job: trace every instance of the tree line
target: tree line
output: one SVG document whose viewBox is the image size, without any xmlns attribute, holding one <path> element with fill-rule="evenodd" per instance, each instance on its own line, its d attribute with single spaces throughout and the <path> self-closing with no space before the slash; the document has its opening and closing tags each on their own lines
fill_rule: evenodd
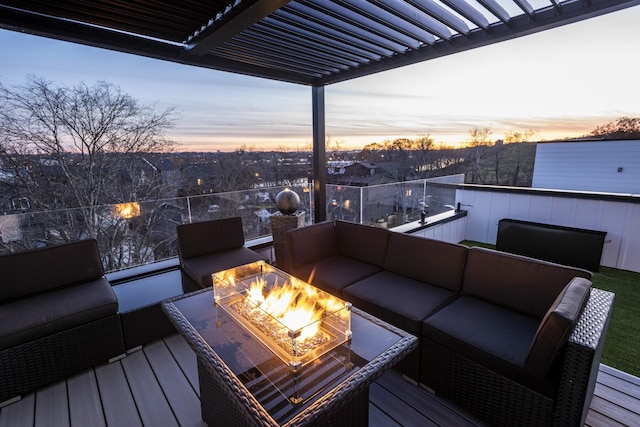
<svg viewBox="0 0 640 427">
<path fill-rule="evenodd" d="M 0 251 L 9 252 L 37 247 L 43 244 L 93 238 L 98 240 L 107 271 L 164 257 L 175 252 L 175 225 L 182 222 L 185 209 L 169 199 L 247 189 L 299 184 L 310 178 L 311 149 L 292 152 L 282 149 L 267 153 L 246 146 L 232 152 L 205 156 L 198 161 L 197 155 L 175 154 L 177 144 L 166 136 L 179 118 L 174 108 L 160 110 L 153 106 L 142 105 L 115 85 L 100 81 L 91 87 L 83 83 L 62 87 L 38 77 L 28 77 L 26 84 L 10 88 L 0 84 L 0 213 L 35 212 L 40 214 L 22 217 L 21 221 L 33 221 L 24 228 L 38 231 L 17 236 L 10 236 L 6 215 L 0 217 Z M 353 156 L 340 149 L 340 141 L 327 141 L 329 158 L 385 164 L 397 181 L 463 173 L 469 183 L 527 186 L 531 184 L 535 154 L 534 131 L 509 132 L 503 140 L 494 141 L 489 128 L 477 128 L 470 131 L 466 147 L 459 149 L 440 149 L 429 134 L 413 139 L 401 139 L 368 145 Z M 593 129 L 591 136 L 640 137 L 640 119 L 624 117 Z M 113 205 L 137 202 L 144 214 L 128 215 L 113 210 Z"/>
</svg>

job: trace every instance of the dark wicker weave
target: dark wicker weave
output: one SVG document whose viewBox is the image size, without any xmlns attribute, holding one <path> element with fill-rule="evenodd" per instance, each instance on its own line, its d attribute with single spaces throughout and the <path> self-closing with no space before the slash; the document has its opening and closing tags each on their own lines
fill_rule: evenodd
<svg viewBox="0 0 640 427">
<path fill-rule="evenodd" d="M 39 388 L 107 361 L 111 358 L 124 353 L 124 344 L 119 314 L 115 314 L 110 316 L 13 347 L 0 351 L 0 402 Z"/>
<path fill-rule="evenodd" d="M 554 412 L 554 426 L 567 426 L 584 425 L 595 387 L 601 357 L 603 350 L 614 298 L 613 293 L 592 288 L 590 299 L 569 340 L 566 351 L 558 395 Z"/>
<path fill-rule="evenodd" d="M 174 301 L 191 296 L 186 295 L 163 302 L 163 308 L 198 356 L 202 412 L 203 420 L 210 425 L 223 426 L 275 426 L 279 425 L 260 404 L 256 399 L 196 331 L 174 304 Z M 320 426 L 333 425 L 366 425 L 368 421 L 368 386 L 386 370 L 392 367 L 417 346 L 417 338 L 360 311 L 353 309 L 358 315 L 395 333 L 401 337 L 395 344 L 319 398 L 283 425 L 289 426 L 314 425 Z M 210 288 L 198 292 L 211 292 Z"/>
<path fill-rule="evenodd" d="M 443 375 L 438 375 L 437 383 L 432 385 L 437 394 L 445 397 L 462 406 L 491 424 L 506 426 L 541 426 L 545 425 L 562 426 L 583 426 L 594 390 L 600 359 L 605 340 L 614 294 L 593 288 L 588 302 L 568 342 L 563 360 L 558 392 L 555 400 L 534 391 L 487 368 L 431 342 L 428 344 L 438 347 L 432 352 L 429 364 L 422 369 L 436 369 Z"/>
</svg>

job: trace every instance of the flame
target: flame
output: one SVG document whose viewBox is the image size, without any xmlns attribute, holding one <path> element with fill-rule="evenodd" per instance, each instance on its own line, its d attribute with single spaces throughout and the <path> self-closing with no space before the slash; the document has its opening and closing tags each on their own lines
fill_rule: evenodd
<svg viewBox="0 0 640 427">
<path fill-rule="evenodd" d="M 325 311 L 340 308 L 340 302 L 331 297 L 320 298 L 318 290 L 295 278 L 281 285 L 276 283 L 265 296 L 265 282 L 261 277 L 252 282 L 250 288 L 247 292 L 247 298 L 259 309 L 267 313 L 277 320 L 287 328 L 293 331 L 300 331 L 300 339 L 310 338 L 318 334 L 320 326 L 319 320 L 323 317 Z"/>
</svg>

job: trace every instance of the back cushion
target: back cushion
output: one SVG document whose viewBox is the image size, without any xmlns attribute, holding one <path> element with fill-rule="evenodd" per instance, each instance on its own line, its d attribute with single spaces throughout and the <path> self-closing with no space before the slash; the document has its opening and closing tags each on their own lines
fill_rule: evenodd
<svg viewBox="0 0 640 427">
<path fill-rule="evenodd" d="M 103 276 L 104 272 L 100 257 L 96 240 L 90 239 L 65 244 L 45 247 L 25 252 L 0 256 L 0 270 L 2 277 L 0 288 L 0 302 L 5 302 L 49 290 L 64 287 L 99 278 Z"/>
<path fill-rule="evenodd" d="M 554 302 L 546 314 L 537 331 L 525 363 L 525 368 L 542 378 L 551 367 L 555 357 L 568 339 L 577 322 L 590 294 L 591 282 L 582 278 L 576 278 L 566 286 Z"/>
<path fill-rule="evenodd" d="M 474 247 L 469 250 L 464 273 L 462 291 L 467 294 L 528 314 L 537 318 L 542 319 L 555 300 L 567 284 L 575 277 L 582 277 L 590 280 L 592 274 L 588 271 L 537 260 L 521 256 L 509 254 L 488 249 Z"/>
<path fill-rule="evenodd" d="M 177 230 L 178 243 L 180 256 L 184 259 L 188 259 L 217 252 L 238 248 L 244 246 L 244 238 L 241 217 L 232 217 L 223 219 L 178 225 Z"/>
<path fill-rule="evenodd" d="M 454 291 L 460 290 L 461 283 L 468 247 L 431 239 L 394 232 L 390 234 L 384 269 L 411 278 Z"/>
<path fill-rule="evenodd" d="M 336 254 L 336 242 L 333 222 L 329 221 L 325 221 L 308 226 L 290 230 L 285 233 L 286 246 L 288 255 L 288 263 L 290 267 L 297 268 L 322 259 L 332 256 Z"/>
<path fill-rule="evenodd" d="M 336 221 L 335 225 L 337 246 L 338 253 L 382 268 L 386 255 L 388 240 L 390 232 L 386 229 L 343 221 Z"/>
</svg>

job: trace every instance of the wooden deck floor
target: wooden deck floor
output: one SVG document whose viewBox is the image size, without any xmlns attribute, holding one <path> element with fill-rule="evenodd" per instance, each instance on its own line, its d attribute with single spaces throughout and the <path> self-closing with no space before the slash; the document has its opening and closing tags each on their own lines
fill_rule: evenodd
<svg viewBox="0 0 640 427">
<path fill-rule="evenodd" d="M 159 340 L 111 364 L 100 366 L 25 396 L 20 400 L 0 409 L 0 427 L 43 426 L 51 427 L 78 426 L 204 426 L 200 416 L 199 390 L 195 354 L 178 334 Z M 443 402 L 424 390 L 404 380 L 394 372 L 388 372 L 371 386 L 369 425 L 374 426 L 468 426 L 483 425 L 471 416 L 459 412 L 454 406 Z M 587 422 L 588 426 L 640 426 L 640 379 L 603 365 L 600 369 L 596 390 Z"/>
</svg>

